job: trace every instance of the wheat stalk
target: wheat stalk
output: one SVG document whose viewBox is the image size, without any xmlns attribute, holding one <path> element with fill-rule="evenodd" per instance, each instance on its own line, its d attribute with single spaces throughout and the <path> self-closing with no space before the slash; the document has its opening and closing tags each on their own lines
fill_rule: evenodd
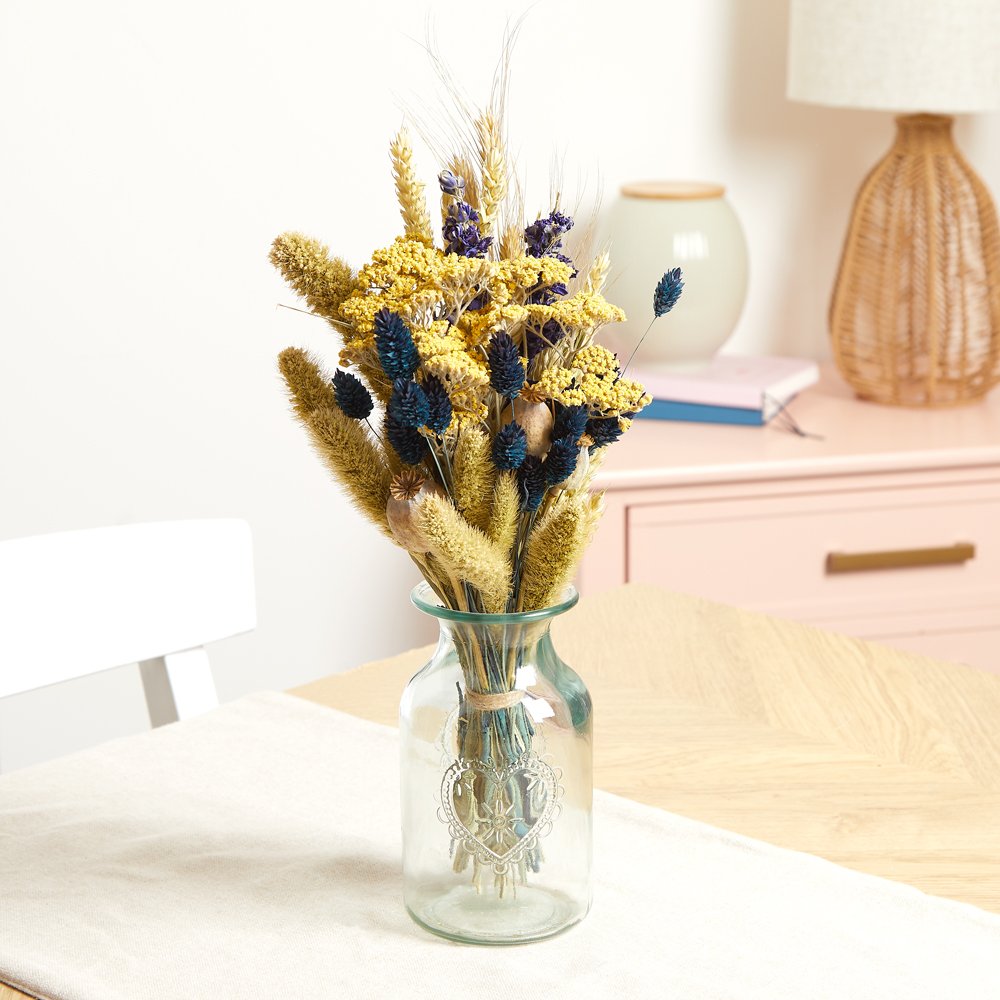
<svg viewBox="0 0 1000 1000">
<path fill-rule="evenodd" d="M 433 233 L 424 193 L 424 186 L 417 178 L 412 166 L 412 150 L 406 130 L 400 129 L 390 146 L 390 155 L 397 196 L 406 236 L 430 246 L 433 242 Z"/>
<path fill-rule="evenodd" d="M 599 294 L 603 290 L 610 267 L 610 254 L 606 249 L 595 258 L 588 273 L 585 285 L 585 291 L 592 294 Z"/>
<path fill-rule="evenodd" d="M 500 240 L 500 256 L 504 259 L 516 259 L 524 254 L 525 248 L 524 230 L 520 224 L 514 223 L 506 227 Z"/>
<path fill-rule="evenodd" d="M 476 122 L 476 129 L 479 140 L 482 177 L 480 200 L 480 232 L 484 235 L 488 235 L 496 222 L 507 191 L 507 174 L 503 140 L 498 120 L 492 111 L 487 111 Z"/>
<path fill-rule="evenodd" d="M 453 174 L 461 177 L 465 181 L 464 194 L 464 201 L 478 211 L 480 207 L 478 174 L 474 168 L 469 158 L 461 154 L 456 154 L 450 158 L 449 167 Z"/>
</svg>

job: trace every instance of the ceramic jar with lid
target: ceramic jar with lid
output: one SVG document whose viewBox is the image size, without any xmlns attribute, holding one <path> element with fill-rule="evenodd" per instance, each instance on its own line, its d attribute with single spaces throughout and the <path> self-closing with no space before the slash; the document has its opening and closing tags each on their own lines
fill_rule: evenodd
<svg viewBox="0 0 1000 1000">
<path fill-rule="evenodd" d="M 744 233 L 722 185 L 700 182 L 645 181 L 624 185 L 609 214 L 609 234 L 611 244 L 612 268 L 608 288 L 613 301 L 624 309 L 629 320 L 615 331 L 616 349 L 626 358 L 652 319 L 652 291 L 665 270 L 680 266 L 684 274 L 684 295 L 669 317 L 658 319 L 636 355 L 635 364 L 642 368 L 696 368 L 711 359 L 733 333 L 747 296 L 748 258 Z"/>
</svg>

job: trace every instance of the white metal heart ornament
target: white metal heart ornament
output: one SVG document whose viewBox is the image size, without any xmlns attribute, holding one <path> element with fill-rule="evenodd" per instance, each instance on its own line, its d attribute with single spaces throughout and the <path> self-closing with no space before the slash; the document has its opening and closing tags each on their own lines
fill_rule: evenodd
<svg viewBox="0 0 1000 1000">
<path fill-rule="evenodd" d="M 442 779 L 440 817 L 448 826 L 453 843 L 461 844 L 467 852 L 500 876 L 523 864 L 529 868 L 536 868 L 538 841 L 550 831 L 559 811 L 559 801 L 563 792 L 557 771 L 533 753 L 528 752 L 499 766 L 491 759 L 483 761 L 458 758 L 448 767 Z"/>
</svg>

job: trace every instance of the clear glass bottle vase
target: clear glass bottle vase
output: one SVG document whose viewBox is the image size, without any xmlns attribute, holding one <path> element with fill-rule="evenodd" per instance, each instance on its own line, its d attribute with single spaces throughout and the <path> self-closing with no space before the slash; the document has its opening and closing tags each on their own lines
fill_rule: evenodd
<svg viewBox="0 0 1000 1000">
<path fill-rule="evenodd" d="M 439 935 L 468 942 L 491 944 L 519 943 L 550 936 L 581 920 L 589 909 L 591 893 L 592 728 L 590 695 L 578 675 L 559 659 L 550 639 L 550 621 L 576 605 L 577 593 L 569 588 L 560 604 L 538 611 L 499 615 L 464 613 L 439 606 L 430 588 L 423 583 L 413 590 L 413 604 L 439 621 L 440 641 L 429 663 L 410 680 L 400 704 L 401 790 L 405 905 L 416 922 Z"/>
</svg>

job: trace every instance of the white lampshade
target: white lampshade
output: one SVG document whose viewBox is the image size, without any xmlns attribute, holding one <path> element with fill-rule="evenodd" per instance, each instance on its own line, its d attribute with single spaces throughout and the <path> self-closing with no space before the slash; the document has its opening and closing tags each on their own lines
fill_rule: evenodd
<svg viewBox="0 0 1000 1000">
<path fill-rule="evenodd" d="M 908 112 L 960 113 L 991 110 L 1000 107 L 1000 0 L 792 0 L 787 95 L 793 99 L 825 105 Z"/>
</svg>

